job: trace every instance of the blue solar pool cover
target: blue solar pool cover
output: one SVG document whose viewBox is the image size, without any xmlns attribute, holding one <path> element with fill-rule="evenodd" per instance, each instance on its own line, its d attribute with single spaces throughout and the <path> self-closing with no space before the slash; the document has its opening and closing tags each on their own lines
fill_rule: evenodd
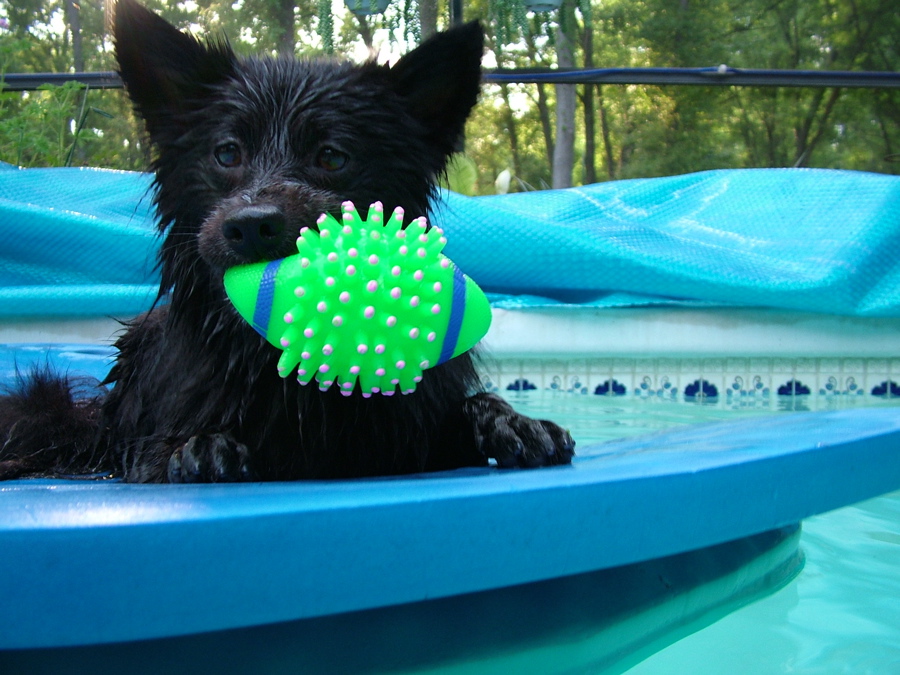
<svg viewBox="0 0 900 675">
<path fill-rule="evenodd" d="M 88 169 L 16 169 L 6 165 L 0 172 L 0 316 L 103 316 L 127 317 L 147 308 L 156 296 L 158 277 L 154 268 L 158 239 L 152 215 L 152 200 L 148 192 L 150 180 L 146 174 Z"/>
<path fill-rule="evenodd" d="M 602 307 L 671 304 L 754 306 L 858 316 L 900 316 L 900 177 L 872 173 L 808 169 L 718 170 L 670 177 L 617 181 L 569 189 L 472 198 L 444 192 L 436 206 L 433 222 L 448 231 L 447 254 L 491 295 L 496 305 L 510 307 L 568 303 Z M 154 267 L 157 242 L 148 174 L 92 169 L 17 169 L 6 166 L 0 172 L 0 316 L 127 316 L 148 307 L 154 298 L 158 276 Z"/>
</svg>

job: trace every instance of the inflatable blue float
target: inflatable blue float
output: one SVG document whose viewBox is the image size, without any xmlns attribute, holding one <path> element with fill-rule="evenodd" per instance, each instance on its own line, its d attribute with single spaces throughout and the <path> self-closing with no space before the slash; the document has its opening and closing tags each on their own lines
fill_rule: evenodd
<svg viewBox="0 0 900 675">
<path fill-rule="evenodd" d="M 112 672 L 128 657 L 128 672 L 348 672 L 404 671 L 479 658 L 497 660 L 500 673 L 517 659 L 568 643 L 567 666 L 609 667 L 677 637 L 689 623 L 706 620 L 785 584 L 800 570 L 796 523 L 809 516 L 900 487 L 900 417 L 894 409 L 791 415 L 685 428 L 661 434 L 582 448 L 573 466 L 531 471 L 471 470 L 412 477 L 332 482 L 186 486 L 154 486 L 84 481 L 15 481 L 0 485 L 0 668 L 5 672 Z"/>
</svg>

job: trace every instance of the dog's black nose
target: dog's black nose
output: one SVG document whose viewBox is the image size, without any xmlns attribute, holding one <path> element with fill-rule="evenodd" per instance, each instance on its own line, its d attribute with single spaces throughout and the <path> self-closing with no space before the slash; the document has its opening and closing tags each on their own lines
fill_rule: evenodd
<svg viewBox="0 0 900 675">
<path fill-rule="evenodd" d="M 250 205 L 237 210 L 222 223 L 222 233 L 231 248 L 243 258 L 254 261 L 268 259 L 276 255 L 281 243 L 286 224 L 285 216 L 281 209 L 273 205 Z"/>
</svg>

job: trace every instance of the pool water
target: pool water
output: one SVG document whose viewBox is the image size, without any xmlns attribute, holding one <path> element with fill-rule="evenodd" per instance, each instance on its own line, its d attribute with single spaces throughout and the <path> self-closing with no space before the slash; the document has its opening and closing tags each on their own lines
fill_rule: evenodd
<svg viewBox="0 0 900 675">
<path fill-rule="evenodd" d="M 657 675 L 679 673 L 698 675 L 772 675 L 784 673 L 822 674 L 887 675 L 900 672 L 900 492 L 805 520 L 800 545 L 806 556 L 806 565 L 795 581 L 774 594 L 744 608 L 662 650 L 626 672 L 630 675 Z"/>
<path fill-rule="evenodd" d="M 852 396 L 811 395 L 801 396 L 773 396 L 762 398 L 731 398 L 699 399 L 644 397 L 631 395 L 619 396 L 603 396 L 543 390 L 527 391 L 507 391 L 502 393 L 519 411 L 534 417 L 551 419 L 569 428 L 579 446 L 654 432 L 689 424 L 709 423 L 789 412 L 821 411 L 875 407 L 900 407 L 900 397 L 887 398 L 861 394 Z"/>
<path fill-rule="evenodd" d="M 771 675 L 793 673 L 833 675 L 838 673 L 884 675 L 900 673 L 900 491 L 808 519 L 803 524 L 801 544 L 807 563 L 797 579 L 776 593 L 743 608 L 661 650 L 628 670 L 628 675 L 669 675 L 687 673 L 694 675 Z M 751 403 L 727 400 L 698 402 L 582 395 L 544 391 L 508 392 L 508 397 L 521 412 L 553 419 L 569 427 L 579 445 L 660 430 L 680 425 L 776 414 L 782 411 L 817 410 L 870 406 L 900 406 L 900 400 L 865 396 L 843 397 L 806 396 L 773 398 Z"/>
</svg>

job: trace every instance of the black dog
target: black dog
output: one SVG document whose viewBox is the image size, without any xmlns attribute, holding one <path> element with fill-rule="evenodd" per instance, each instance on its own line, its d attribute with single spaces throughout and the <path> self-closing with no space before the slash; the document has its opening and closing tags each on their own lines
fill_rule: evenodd
<svg viewBox="0 0 900 675">
<path fill-rule="evenodd" d="M 304 62 L 286 58 L 238 59 L 223 41 L 199 43 L 131 0 L 118 0 L 114 39 L 122 78 L 154 145 L 156 202 L 164 238 L 160 252 L 161 284 L 157 308 L 131 323 L 117 342 L 118 358 L 105 383 L 114 385 L 106 396 L 72 396 L 69 382 L 38 372 L 0 401 L 0 477 L 105 470 L 135 482 L 273 480 L 370 476 L 485 465 L 491 457 L 504 467 L 569 463 L 575 445 L 568 433 L 554 424 L 517 415 L 499 396 L 480 392 L 471 354 L 465 354 L 427 371 L 413 395 L 344 397 L 334 388 L 325 392 L 277 375 L 278 353 L 236 314 L 223 294 L 223 271 L 234 265 L 289 256 L 301 226 L 314 227 L 319 213 L 339 213 L 342 201 L 351 200 L 361 208 L 381 200 L 387 212 L 400 205 L 410 215 L 426 214 L 437 177 L 461 139 L 466 119 L 478 96 L 484 35 L 476 22 L 436 36 L 389 68 L 372 63 Z"/>
</svg>

